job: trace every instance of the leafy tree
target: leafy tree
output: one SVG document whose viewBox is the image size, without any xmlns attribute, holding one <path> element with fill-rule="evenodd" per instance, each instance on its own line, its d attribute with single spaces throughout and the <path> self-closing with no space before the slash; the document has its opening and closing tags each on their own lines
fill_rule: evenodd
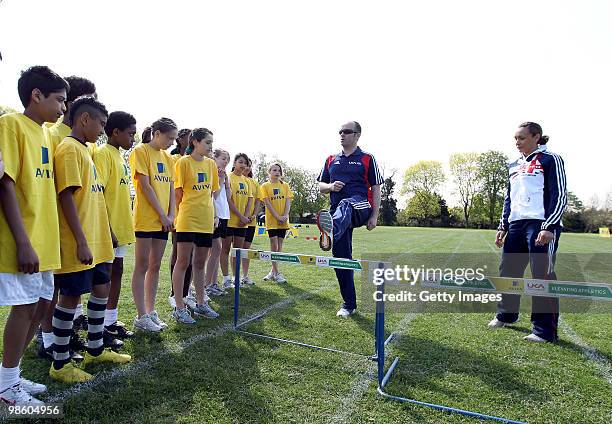
<svg viewBox="0 0 612 424">
<path fill-rule="evenodd" d="M 438 191 L 446 178 L 443 171 L 442 163 L 435 161 L 427 161 L 423 160 L 410 167 L 405 171 L 401 193 L 402 194 L 415 194 L 418 192 L 423 192 L 431 194 Z"/>
<path fill-rule="evenodd" d="M 392 180 L 395 174 L 394 172 L 390 177 L 386 177 L 381 187 L 381 201 L 379 219 L 380 224 L 390 226 L 397 225 L 397 216 L 398 212 L 397 205 L 397 200 L 393 198 L 393 192 L 396 183 Z"/>
<path fill-rule="evenodd" d="M 466 229 L 469 225 L 469 218 L 474 198 L 480 189 L 479 185 L 478 176 L 479 154 L 471 152 L 469 153 L 456 153 L 452 154 L 449 161 L 450 169 L 454 179 L 457 194 L 459 194 L 460 202 L 463 209 Z"/>
<path fill-rule="evenodd" d="M 487 213 L 490 228 L 495 228 L 498 220 L 503 208 L 503 203 L 508 181 L 507 156 L 501 152 L 491 150 L 481 154 L 479 158 L 478 174 L 478 178 L 481 185 L 481 190 L 483 205 Z"/>
</svg>

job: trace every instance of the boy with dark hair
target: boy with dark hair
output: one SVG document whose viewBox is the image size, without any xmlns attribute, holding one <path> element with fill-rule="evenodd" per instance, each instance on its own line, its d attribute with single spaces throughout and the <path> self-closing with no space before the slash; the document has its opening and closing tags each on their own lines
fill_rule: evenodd
<svg viewBox="0 0 612 424">
<path fill-rule="evenodd" d="M 130 150 L 134 142 L 134 137 L 136 133 L 136 120 L 131 114 L 120 111 L 110 113 L 104 129 L 108 139 L 106 144 L 98 148 L 94 154 L 94 161 L 100 183 L 103 187 L 107 215 L 113 233 L 113 237 L 118 242 L 114 253 L 115 259 L 107 263 L 111 279 L 110 291 L 104 319 L 104 345 L 109 348 L 122 343 L 120 339 L 132 337 L 133 333 L 125 328 L 118 320 L 118 311 L 117 307 L 121 288 L 123 269 L 123 259 L 127 250 L 127 245 L 135 242 L 130 193 L 130 175 L 126 162 L 119 149 Z"/>
<path fill-rule="evenodd" d="M 110 280 L 105 262 L 113 259 L 113 245 L 102 190 L 92 158 L 85 144 L 95 142 L 105 126 L 108 114 L 104 106 L 93 97 L 80 97 L 73 103 L 70 112 L 71 134 L 59 144 L 55 153 L 55 165 L 56 187 L 61 208 L 59 212 L 61 257 L 61 269 L 55 273 L 55 281 L 59 288 L 59 299 L 54 311 L 53 324 L 54 339 L 53 348 L 54 359 L 49 374 L 52 378 L 67 383 L 87 381 L 93 376 L 70 363 L 69 342 L 76 307 L 82 294 L 91 292 L 87 307 L 88 321 L 87 350 L 84 356 L 83 366 L 93 363 L 104 362 L 127 363 L 132 358 L 103 348 L 103 323 L 110 285 Z"/>
<path fill-rule="evenodd" d="M 18 82 L 19 97 L 25 109 L 23 113 L 6 114 L 0 117 L 0 148 L 6 160 L 4 176 L 0 180 L 0 202 L 2 206 L 0 217 L 0 305 L 12 307 L 4 329 L 2 361 L 0 368 L 0 403 L 15 405 L 29 404 L 38 405 L 44 403 L 31 396 L 46 391 L 46 386 L 20 378 L 19 362 L 39 323 L 35 313 L 39 299 L 51 300 L 53 293 L 53 270 L 60 268 L 60 240 L 54 179 L 52 149 L 42 127 L 44 122 L 57 120 L 66 110 L 65 103 L 69 84 L 46 66 L 34 66 L 23 72 Z"/>
<path fill-rule="evenodd" d="M 70 87 L 67 94 L 66 109 L 62 119 L 45 124 L 47 135 L 54 151 L 62 140 L 66 137 L 70 135 L 72 125 L 70 119 L 70 112 L 72 103 L 79 97 L 84 96 L 91 96 L 97 99 L 96 88 L 93 82 L 85 78 L 76 76 L 70 76 L 65 78 Z M 41 321 L 41 330 L 39 344 L 38 356 L 42 358 L 53 359 L 52 347 L 53 339 L 52 318 L 58 294 L 56 288 L 53 299 L 49 302 L 42 302 L 39 306 L 39 313 L 44 315 Z M 80 328 L 87 330 L 87 318 L 83 313 L 82 303 L 78 303 L 75 318 L 75 323 L 70 343 L 71 357 L 76 360 L 82 360 L 82 356 L 77 352 L 84 350 L 85 346 L 83 341 L 79 336 L 77 332 Z M 96 143 L 88 145 L 89 152 Z"/>
</svg>

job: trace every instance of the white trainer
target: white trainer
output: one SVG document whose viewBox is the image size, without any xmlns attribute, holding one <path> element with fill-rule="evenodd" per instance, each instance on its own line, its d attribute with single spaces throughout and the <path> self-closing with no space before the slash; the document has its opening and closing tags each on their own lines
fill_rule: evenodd
<svg viewBox="0 0 612 424">
<path fill-rule="evenodd" d="M 223 276 L 223 281 L 222 285 L 223 289 L 229 289 L 234 287 L 233 280 L 230 276 Z"/>
<path fill-rule="evenodd" d="M 36 383 L 30 380 L 21 377 L 20 381 L 21 387 L 24 390 L 28 393 L 32 395 L 35 395 L 43 393 L 47 391 L 47 387 L 45 385 L 38 383 Z"/>
<path fill-rule="evenodd" d="M 152 311 L 149 315 L 150 315 L 150 319 L 158 326 L 163 330 L 167 328 L 168 326 L 167 324 L 160 319 L 157 312 L 156 311 Z"/>
<path fill-rule="evenodd" d="M 169 296 L 168 298 L 168 302 L 172 309 L 176 308 L 176 300 L 174 296 Z"/>
<path fill-rule="evenodd" d="M 267 275 L 263 277 L 263 281 L 276 281 L 276 276 L 271 270 Z"/>
<path fill-rule="evenodd" d="M 197 304 L 197 303 L 196 299 L 191 292 L 190 292 L 188 296 L 184 298 L 183 297 L 184 303 L 190 310 L 196 309 L 195 308 Z"/>
<path fill-rule="evenodd" d="M 356 309 L 347 309 L 343 307 L 337 312 L 336 316 L 344 318 L 346 318 L 351 315 L 356 313 Z"/>
<path fill-rule="evenodd" d="M 547 341 L 547 340 L 536 335 L 532 333 L 527 336 L 524 337 L 523 340 L 531 342 L 542 343 L 546 343 Z"/>
<path fill-rule="evenodd" d="M 15 405 L 30 405 L 37 406 L 45 403 L 31 396 L 31 394 L 24 390 L 20 383 L 18 383 L 13 386 L 8 388 L 0 393 L 0 404 L 4 403 L 12 406 Z"/>
<path fill-rule="evenodd" d="M 194 315 L 198 316 L 202 316 L 208 318 L 215 318 L 220 317 L 218 313 L 212 309 L 208 303 L 205 303 L 201 305 L 197 305 L 193 312 L 194 312 Z"/>
<path fill-rule="evenodd" d="M 175 308 L 171 315 L 178 323 L 187 324 L 195 324 L 196 322 L 191 316 L 187 307 L 185 307 L 182 309 Z"/>
<path fill-rule="evenodd" d="M 156 324 L 151 318 L 149 314 L 144 314 L 140 318 L 136 317 L 134 320 L 134 329 L 148 332 L 152 332 L 157 333 L 161 331 L 161 327 Z"/>
<path fill-rule="evenodd" d="M 250 286 L 255 285 L 255 282 L 247 275 L 248 276 L 244 276 L 241 280 L 241 283 L 245 285 L 249 285 Z"/>
<path fill-rule="evenodd" d="M 283 274 L 279 272 L 275 277 L 275 281 L 278 283 L 286 283 L 287 281 Z"/>
<path fill-rule="evenodd" d="M 488 324 L 488 327 L 493 329 L 497 328 L 501 328 L 506 326 L 508 324 L 504 322 L 497 319 L 497 317 L 493 318 Z"/>
</svg>

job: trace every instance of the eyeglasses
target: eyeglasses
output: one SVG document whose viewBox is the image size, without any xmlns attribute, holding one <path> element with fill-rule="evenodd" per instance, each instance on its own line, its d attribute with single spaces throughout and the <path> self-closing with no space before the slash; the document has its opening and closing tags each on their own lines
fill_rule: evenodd
<svg viewBox="0 0 612 424">
<path fill-rule="evenodd" d="M 350 129 L 341 129 L 339 132 L 340 135 L 344 135 L 342 134 L 348 135 L 357 133 L 358 132 Z"/>
</svg>

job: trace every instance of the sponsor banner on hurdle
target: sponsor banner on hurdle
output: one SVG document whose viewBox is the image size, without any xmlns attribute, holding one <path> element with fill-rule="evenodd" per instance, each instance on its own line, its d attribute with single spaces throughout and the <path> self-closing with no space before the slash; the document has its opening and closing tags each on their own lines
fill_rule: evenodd
<svg viewBox="0 0 612 424">
<path fill-rule="evenodd" d="M 421 286 L 435 288 L 452 288 L 460 290 L 470 290 L 487 291 L 505 294 L 523 294 L 533 296 L 545 296 L 574 298 L 596 300 L 612 301 L 612 288 L 610 284 L 594 283 L 531 279 L 517 279 L 501 277 L 486 277 L 483 279 L 475 279 L 465 280 L 461 283 L 455 280 L 448 279 L 430 280 L 420 280 Z"/>
<path fill-rule="evenodd" d="M 232 249 L 232 256 L 236 257 L 236 250 L 241 250 L 241 257 L 255 260 L 270 261 L 307 265 L 312 265 L 324 268 L 345 269 L 361 271 L 374 267 L 382 267 L 389 264 L 385 262 L 367 261 L 353 260 L 338 258 L 324 256 L 308 255 L 289 253 L 264 251 L 260 251 L 249 249 Z"/>
</svg>

